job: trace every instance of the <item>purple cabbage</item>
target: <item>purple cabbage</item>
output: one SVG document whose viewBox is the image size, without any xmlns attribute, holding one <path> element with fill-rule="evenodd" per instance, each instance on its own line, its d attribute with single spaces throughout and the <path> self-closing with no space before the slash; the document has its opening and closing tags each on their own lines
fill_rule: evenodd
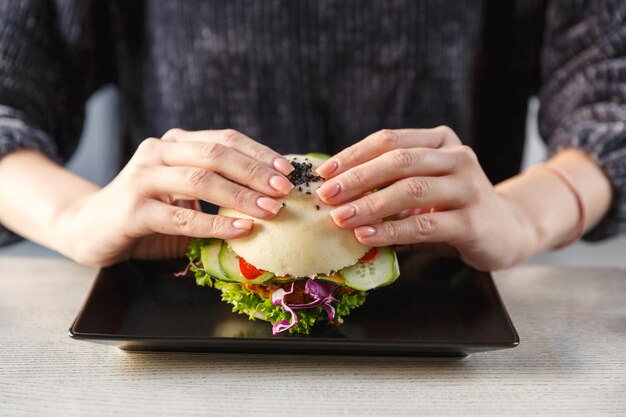
<svg viewBox="0 0 626 417">
<path fill-rule="evenodd" d="M 332 295 L 337 286 L 331 283 L 314 279 L 308 279 L 306 283 L 304 292 L 312 296 L 314 300 L 308 303 L 300 304 L 292 304 L 288 305 L 284 300 L 286 295 L 293 293 L 294 289 L 294 284 L 291 285 L 290 291 L 286 291 L 282 288 L 275 291 L 272 295 L 272 304 L 276 306 L 281 305 L 283 309 L 291 315 L 291 321 L 283 320 L 273 325 L 273 334 L 275 335 L 297 325 L 297 316 L 294 311 L 300 309 L 307 309 L 316 307 L 321 305 L 327 315 L 329 320 L 334 320 L 336 313 L 334 306 L 332 306 L 331 302 L 339 302 Z"/>
<path fill-rule="evenodd" d="M 190 268 L 192 266 L 198 270 L 203 271 L 205 270 L 201 267 L 190 261 L 189 263 L 183 271 L 181 271 L 174 273 L 174 276 L 177 277 L 185 276 L 188 272 Z"/>
<path fill-rule="evenodd" d="M 271 297 L 271 301 L 274 306 L 282 305 L 282 308 L 291 315 L 291 321 L 283 320 L 273 324 L 272 330 L 273 336 L 283 331 L 290 329 L 298 324 L 297 316 L 293 310 L 287 305 L 284 299 L 286 295 L 293 293 L 294 289 L 294 284 L 293 282 L 289 291 L 285 291 L 284 289 L 280 288 L 274 291 Z"/>
</svg>

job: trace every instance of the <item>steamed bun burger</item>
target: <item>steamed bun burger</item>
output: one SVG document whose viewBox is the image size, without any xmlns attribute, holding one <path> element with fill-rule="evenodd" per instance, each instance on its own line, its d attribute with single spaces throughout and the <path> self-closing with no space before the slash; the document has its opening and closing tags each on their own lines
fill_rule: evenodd
<svg viewBox="0 0 626 417">
<path fill-rule="evenodd" d="M 198 285 L 211 286 L 222 292 L 222 300 L 232 304 L 234 312 L 248 315 L 250 319 L 258 318 L 272 323 L 274 335 L 284 331 L 308 334 L 311 326 L 320 321 L 328 321 L 339 325 L 350 311 L 364 303 L 368 291 L 392 283 L 400 275 L 395 253 L 390 247 L 370 248 L 357 241 L 352 230 L 337 228 L 328 212 L 334 208 L 322 202 L 315 192 L 324 181 L 314 172 L 324 160 L 319 154 L 285 156 L 295 168 L 288 178 L 296 187 L 281 201 L 284 205 L 277 216 L 270 220 L 254 219 L 253 231 L 246 237 L 230 240 L 212 239 L 194 239 L 190 245 L 188 255 Z M 219 213 L 226 216 L 245 218 L 252 218 L 233 209 L 221 208 Z"/>
</svg>

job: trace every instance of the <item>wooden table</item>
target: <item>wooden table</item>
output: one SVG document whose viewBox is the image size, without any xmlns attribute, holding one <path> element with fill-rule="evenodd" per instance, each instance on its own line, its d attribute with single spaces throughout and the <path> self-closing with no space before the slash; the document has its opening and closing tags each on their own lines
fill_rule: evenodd
<svg viewBox="0 0 626 417">
<path fill-rule="evenodd" d="M 518 348 L 474 355 L 464 360 L 442 359 L 247 355 L 172 353 L 127 353 L 112 347 L 71 340 L 66 333 L 95 276 L 96 270 L 57 259 L 4 258 L 0 258 L 0 416 L 44 415 L 48 416 L 195 415 L 244 416 L 343 415 L 569 415 L 626 415 L 626 271 L 606 269 L 566 269 L 543 267 L 522 267 L 496 274 L 496 283 L 522 340 Z"/>
</svg>

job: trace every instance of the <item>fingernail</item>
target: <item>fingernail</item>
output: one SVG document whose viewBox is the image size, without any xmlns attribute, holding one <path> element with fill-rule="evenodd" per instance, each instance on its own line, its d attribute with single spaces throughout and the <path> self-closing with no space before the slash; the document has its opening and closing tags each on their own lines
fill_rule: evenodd
<svg viewBox="0 0 626 417">
<path fill-rule="evenodd" d="M 283 205 L 279 202 L 270 198 L 264 197 L 259 197 L 256 201 L 257 206 L 264 210 L 276 215 L 282 206 Z"/>
<path fill-rule="evenodd" d="M 290 192 L 294 185 L 285 178 L 280 176 L 274 176 L 269 179 L 269 184 L 273 189 L 286 195 Z"/>
<path fill-rule="evenodd" d="M 316 191 L 319 197 L 324 200 L 332 197 L 336 195 L 341 191 L 341 187 L 339 183 L 334 181 L 329 181 L 331 182 L 326 182 Z"/>
<path fill-rule="evenodd" d="M 330 159 L 326 161 L 316 170 L 316 171 L 319 175 L 325 178 L 326 178 L 336 171 L 338 167 L 338 161 L 334 159 Z"/>
<path fill-rule="evenodd" d="M 356 212 L 356 208 L 350 205 L 346 205 L 333 210 L 330 213 L 331 216 L 335 222 L 335 223 L 344 221 L 349 219 L 355 216 Z"/>
<path fill-rule="evenodd" d="M 374 227 L 370 226 L 362 226 L 364 227 L 359 227 L 354 229 L 355 233 L 358 238 L 365 238 L 370 237 L 376 234 L 376 230 Z"/>
<path fill-rule="evenodd" d="M 237 219 L 232 222 L 233 227 L 237 229 L 246 230 L 251 228 L 254 222 L 252 220 L 248 219 Z"/>
<path fill-rule="evenodd" d="M 276 158 L 273 162 L 273 164 L 274 168 L 284 175 L 288 175 L 290 173 L 294 170 L 294 168 L 286 159 L 282 158 Z"/>
</svg>

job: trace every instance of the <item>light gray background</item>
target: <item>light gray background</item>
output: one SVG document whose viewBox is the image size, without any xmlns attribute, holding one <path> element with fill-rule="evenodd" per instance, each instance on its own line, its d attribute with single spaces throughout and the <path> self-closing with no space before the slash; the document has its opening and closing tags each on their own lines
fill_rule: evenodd
<svg viewBox="0 0 626 417">
<path fill-rule="evenodd" d="M 118 127 L 118 96 L 114 87 L 108 86 L 95 93 L 87 105 L 87 118 L 79 148 L 68 164 L 69 169 L 97 184 L 103 185 L 109 182 L 116 174 L 115 169 L 117 165 L 119 128 Z M 609 266 L 626 267 L 626 235 L 595 244 L 581 242 L 560 251 L 542 254 L 527 262 L 531 264 L 545 264 L 579 266 Z M 545 159 L 546 149 L 538 134 L 536 120 L 538 101 L 534 99 L 529 102 L 528 133 L 523 165 L 527 167 Z M 30 242 L 22 242 L 0 249 L 0 256 L 61 256 L 54 252 Z"/>
</svg>

